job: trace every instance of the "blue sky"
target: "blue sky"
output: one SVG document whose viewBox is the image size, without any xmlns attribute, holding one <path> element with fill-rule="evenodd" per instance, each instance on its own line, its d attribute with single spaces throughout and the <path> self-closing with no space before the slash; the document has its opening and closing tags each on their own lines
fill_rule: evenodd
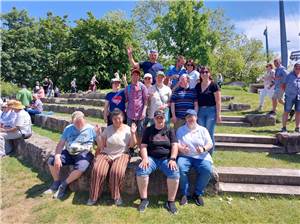
<svg viewBox="0 0 300 224">
<path fill-rule="evenodd" d="M 279 5 L 278 1 L 273 1 L 269 0 L 265 1 L 242 1 L 244 0 L 236 1 L 232 0 L 228 1 L 215 1 L 209 0 L 205 2 L 206 7 L 214 9 L 221 8 L 225 11 L 225 15 L 230 18 L 232 23 L 236 26 L 237 31 L 244 33 L 249 37 L 257 38 L 263 40 L 264 40 L 263 31 L 266 25 L 268 26 L 270 47 L 273 51 L 278 52 L 280 48 L 279 27 Z M 113 10 L 121 10 L 125 12 L 128 18 L 131 16 L 131 10 L 136 6 L 136 1 L 40 1 L 35 0 L 29 1 L 14 1 L 2 0 L 1 3 L 2 9 L 0 10 L 4 13 L 10 11 L 13 6 L 15 6 L 19 9 L 26 9 L 30 15 L 37 18 L 44 17 L 49 10 L 56 15 L 62 16 L 66 14 L 68 15 L 71 21 L 84 17 L 86 17 L 86 12 L 91 11 L 96 17 L 100 18 L 106 13 Z M 300 50 L 300 2 L 295 0 L 293 1 L 285 1 L 286 26 L 287 30 L 287 37 L 290 42 L 288 44 L 289 51 L 294 50 Z"/>
</svg>

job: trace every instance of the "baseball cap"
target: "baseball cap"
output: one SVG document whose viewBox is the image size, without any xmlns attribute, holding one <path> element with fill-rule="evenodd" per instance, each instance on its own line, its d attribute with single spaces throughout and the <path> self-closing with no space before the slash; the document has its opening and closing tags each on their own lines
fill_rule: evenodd
<svg viewBox="0 0 300 224">
<path fill-rule="evenodd" d="M 141 74 L 140 70 L 135 68 L 136 69 L 132 69 L 131 72 L 131 74 L 136 73 L 138 73 L 140 76 Z"/>
<path fill-rule="evenodd" d="M 188 109 L 186 112 L 185 116 L 194 115 L 192 116 L 197 116 L 197 112 L 196 111 L 192 109 Z"/>
<path fill-rule="evenodd" d="M 158 51 L 154 49 L 153 49 L 148 52 L 150 53 L 158 53 Z"/>
<path fill-rule="evenodd" d="M 162 71 L 158 71 L 157 73 L 157 77 L 158 75 L 165 76 L 164 72 Z"/>
<path fill-rule="evenodd" d="M 146 73 L 144 76 L 144 79 L 148 77 L 152 78 L 152 75 L 150 73 Z"/>
<path fill-rule="evenodd" d="M 160 116 L 163 116 L 164 118 L 165 114 L 164 111 L 160 110 L 157 110 L 156 112 L 155 110 L 154 117 Z"/>
<path fill-rule="evenodd" d="M 113 78 L 112 80 L 111 78 L 111 83 L 116 82 L 121 82 L 120 78 Z"/>
</svg>

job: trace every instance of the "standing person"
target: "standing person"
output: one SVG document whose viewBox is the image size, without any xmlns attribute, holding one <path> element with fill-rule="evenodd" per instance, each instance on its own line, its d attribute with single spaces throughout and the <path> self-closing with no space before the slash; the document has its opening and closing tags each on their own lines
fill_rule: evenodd
<svg viewBox="0 0 300 224">
<path fill-rule="evenodd" d="M 262 79 L 264 83 L 264 88 L 260 93 L 260 101 L 259 106 L 257 109 L 257 111 L 261 111 L 263 107 L 264 103 L 264 99 L 267 95 L 272 101 L 272 99 L 274 92 L 274 88 L 275 72 L 273 69 L 273 65 L 270 63 L 269 62 L 266 66 L 266 70 L 267 70 L 265 74 L 262 78 Z"/>
<path fill-rule="evenodd" d="M 185 115 L 187 110 L 190 109 L 194 109 L 198 112 L 198 105 L 196 93 L 194 89 L 190 89 L 187 74 L 184 74 L 180 77 L 179 82 L 179 87 L 172 93 L 171 100 L 170 99 L 171 105 L 172 121 L 174 125 L 174 129 L 176 130 L 185 123 Z"/>
<path fill-rule="evenodd" d="M 77 91 L 76 78 L 74 78 L 71 82 L 71 93 L 76 93 Z"/>
<path fill-rule="evenodd" d="M 13 110 L 17 115 L 15 122 L 12 126 L 13 127 L 0 128 L 0 157 L 2 157 L 8 154 L 13 150 L 12 145 L 11 145 L 9 140 L 18 139 L 23 137 L 26 138 L 30 137 L 32 132 L 31 127 L 31 119 L 29 115 L 24 109 L 24 107 L 20 101 L 13 100 L 9 102 L 8 103 Z"/>
<path fill-rule="evenodd" d="M 91 152 L 93 144 L 95 140 L 99 146 L 101 142 L 99 137 L 100 133 L 100 127 L 96 126 L 95 128 L 91 125 L 87 124 L 84 115 L 81 111 L 75 111 L 72 115 L 72 124 L 68 125 L 64 130 L 60 140 L 56 147 L 55 151 L 55 155 L 50 156 L 48 160 L 48 165 L 52 176 L 54 181 L 50 187 L 44 194 L 49 194 L 54 193 L 54 198 L 61 199 L 63 198 L 68 185 L 79 178 L 86 171 L 93 159 L 93 155 Z M 60 171 L 61 167 L 67 165 L 74 165 L 74 169 L 65 180 L 60 180 Z"/>
<path fill-rule="evenodd" d="M 198 124 L 208 129 L 209 133 L 214 145 L 215 145 L 214 136 L 214 132 L 216 123 L 221 123 L 221 92 L 219 87 L 213 80 L 212 76 L 208 67 L 202 67 L 200 70 L 200 81 L 195 88 L 197 96 L 199 109 L 198 114 Z M 214 149 L 214 147 L 209 151 L 212 156 Z"/>
<path fill-rule="evenodd" d="M 39 88 L 42 88 L 40 85 L 39 81 L 36 81 L 35 85 L 33 89 L 33 93 L 39 93 L 37 92 L 41 89 Z"/>
<path fill-rule="evenodd" d="M 45 95 L 48 96 L 48 93 L 49 83 L 50 85 L 48 77 L 45 77 L 44 81 L 43 82 L 42 86 L 44 90 Z"/>
<path fill-rule="evenodd" d="M 137 128 L 138 143 L 140 144 L 143 129 L 143 125 L 146 114 L 148 98 L 148 91 L 144 84 L 138 80 L 140 80 L 140 71 L 137 69 L 133 69 L 131 72 L 131 84 L 130 84 L 125 88 L 125 92 L 126 100 L 128 103 L 126 113 L 127 111 L 127 123 L 130 127 L 134 122 L 136 124 Z"/>
<path fill-rule="evenodd" d="M 150 122 L 149 115 L 149 109 L 151 105 L 151 101 L 150 99 L 153 93 L 152 92 L 152 75 L 150 73 L 146 73 L 144 76 L 144 85 L 146 86 L 148 93 L 148 98 L 147 107 L 146 116 L 144 122 L 144 127 L 147 127 L 149 122 Z"/>
<path fill-rule="evenodd" d="M 45 96 L 49 97 L 53 96 L 53 81 L 50 79 L 48 79 L 49 83 L 47 93 L 47 95 Z"/>
<path fill-rule="evenodd" d="M 126 124 L 126 99 L 124 89 L 120 89 L 121 85 L 121 81 L 119 77 L 111 79 L 112 91 L 106 94 L 105 100 L 104 111 L 104 120 L 107 125 L 108 126 L 112 124 L 111 116 L 110 115 L 112 111 L 116 108 L 117 108 L 120 110 L 121 110 L 125 117 L 124 121 Z"/>
<path fill-rule="evenodd" d="M 167 76 L 165 83 L 167 83 L 170 87 L 173 90 L 178 87 L 178 83 L 179 79 L 182 74 L 186 74 L 186 70 L 184 66 L 185 64 L 185 60 L 184 56 L 181 56 L 181 55 L 177 57 L 176 63 L 175 67 L 174 65 L 170 66 L 169 70 L 166 72 Z"/>
<path fill-rule="evenodd" d="M 197 84 L 199 81 L 200 75 L 198 71 L 196 70 L 196 66 L 193 60 L 191 59 L 189 59 L 186 63 L 185 65 L 187 74 L 189 79 L 189 85 L 191 89 L 194 89 Z"/>
<path fill-rule="evenodd" d="M 276 66 L 275 73 L 275 81 L 274 92 L 272 100 L 272 111 L 271 111 L 267 114 L 272 115 L 276 115 L 276 109 L 279 101 L 280 104 L 284 104 L 283 99 L 284 90 L 283 89 L 283 82 L 288 73 L 285 67 L 281 65 L 281 63 L 280 59 L 275 59 L 274 62 L 275 68 Z"/>
<path fill-rule="evenodd" d="M 140 153 L 142 160 L 138 167 L 136 171 L 138 188 L 141 200 L 140 204 L 137 211 L 144 212 L 147 207 L 149 203 L 147 191 L 148 191 L 149 175 L 157 169 L 161 170 L 167 177 L 168 200 L 165 205 L 165 206 L 170 213 L 175 214 L 177 213 L 177 209 L 175 204 L 175 200 L 178 187 L 179 183 L 179 173 L 176 162 L 176 158 L 178 153 L 178 146 L 176 137 L 173 129 L 168 128 L 165 123 L 165 116 L 164 112 L 159 110 L 155 112 L 154 117 L 154 124 L 146 129 L 143 135 Z"/>
<path fill-rule="evenodd" d="M 220 72 L 217 76 L 217 85 L 221 88 L 222 85 L 224 81 L 223 77 L 221 73 Z"/>
<path fill-rule="evenodd" d="M 295 112 L 296 116 L 295 123 L 295 132 L 300 133 L 300 61 L 295 63 L 293 71 L 287 76 L 283 83 L 283 88 L 285 91 L 285 96 L 284 111 L 282 121 L 282 127 L 281 132 L 287 132 L 286 123 L 287 125 L 288 116 L 291 111 L 293 106 L 295 105 Z"/>
<path fill-rule="evenodd" d="M 207 129 L 197 124 L 197 112 L 194 110 L 187 110 L 185 119 L 186 121 L 185 125 L 179 128 L 176 133 L 178 141 L 179 156 L 177 161 L 180 172 L 180 184 L 181 198 L 180 205 L 184 205 L 188 203 L 188 198 L 190 193 L 188 175 L 189 172 L 192 167 L 194 168 L 197 174 L 195 187 L 195 191 L 193 197 L 197 206 L 203 206 L 204 202 L 202 197 L 204 193 L 205 188 L 209 182 L 211 176 L 212 168 L 212 157 L 208 152 L 213 146 L 213 144 L 209 133 Z"/>
<path fill-rule="evenodd" d="M 96 78 L 96 75 L 94 75 L 91 80 L 90 83 L 89 90 L 93 92 L 95 92 L 97 88 L 97 83 L 99 83 Z"/>
<path fill-rule="evenodd" d="M 166 77 L 163 71 L 159 71 L 156 76 L 156 82 L 151 88 L 150 92 L 152 93 L 149 100 L 150 102 L 149 106 L 148 115 L 150 125 L 154 124 L 154 115 L 155 111 L 159 110 L 163 110 L 165 114 L 165 120 L 168 127 L 170 126 L 170 119 L 169 104 L 172 93 L 170 87 L 166 86 L 164 83 L 165 77 Z"/>
<path fill-rule="evenodd" d="M 128 149 L 135 146 L 137 142 L 136 135 L 136 125 L 134 124 L 130 127 L 123 123 L 124 116 L 122 111 L 117 108 L 115 108 L 111 114 L 113 124 L 107 127 L 101 135 L 101 143 L 97 149 L 91 176 L 90 195 L 88 200 L 87 205 L 92 205 L 96 204 L 97 200 L 101 196 L 106 177 L 109 175 L 109 186 L 111 193 L 112 198 L 117 206 L 120 206 L 122 204 L 122 200 L 120 192 L 129 160 L 130 160 L 130 156 L 128 152 Z"/>
<path fill-rule="evenodd" d="M 154 82 L 155 82 L 156 74 L 159 71 L 163 71 L 164 69 L 164 68 L 158 61 L 157 63 L 158 56 L 158 52 L 155 50 L 151 50 L 149 53 L 149 61 L 139 62 L 140 63 L 134 61 L 133 56 L 133 51 L 131 47 L 130 46 L 127 50 L 129 61 L 132 67 L 136 69 L 143 69 L 144 74 L 149 73 L 151 74 Z"/>
<path fill-rule="evenodd" d="M 18 91 L 16 95 L 16 99 L 20 101 L 25 107 L 28 107 L 30 103 L 32 100 L 32 96 L 31 92 L 27 89 L 26 85 L 23 84 L 22 87 L 22 89 Z"/>
</svg>

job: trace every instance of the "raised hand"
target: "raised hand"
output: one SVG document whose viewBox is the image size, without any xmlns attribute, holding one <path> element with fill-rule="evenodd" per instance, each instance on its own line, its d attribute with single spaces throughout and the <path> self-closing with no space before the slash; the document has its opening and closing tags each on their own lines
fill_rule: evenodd
<svg viewBox="0 0 300 224">
<path fill-rule="evenodd" d="M 134 133 L 132 134 L 136 133 L 137 129 L 137 127 L 135 123 L 132 123 L 131 127 L 130 128 L 131 133 Z"/>
</svg>

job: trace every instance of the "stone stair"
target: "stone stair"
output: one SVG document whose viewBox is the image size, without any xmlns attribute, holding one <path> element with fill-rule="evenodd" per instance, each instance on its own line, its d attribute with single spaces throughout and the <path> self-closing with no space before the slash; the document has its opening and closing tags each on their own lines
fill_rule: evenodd
<svg viewBox="0 0 300 224">
<path fill-rule="evenodd" d="M 77 98 L 56 98 L 53 97 L 49 98 L 43 98 L 42 101 L 45 104 L 74 104 L 85 105 L 96 106 L 103 107 L 105 102 L 105 100 L 103 99 L 95 99 Z"/>
</svg>

